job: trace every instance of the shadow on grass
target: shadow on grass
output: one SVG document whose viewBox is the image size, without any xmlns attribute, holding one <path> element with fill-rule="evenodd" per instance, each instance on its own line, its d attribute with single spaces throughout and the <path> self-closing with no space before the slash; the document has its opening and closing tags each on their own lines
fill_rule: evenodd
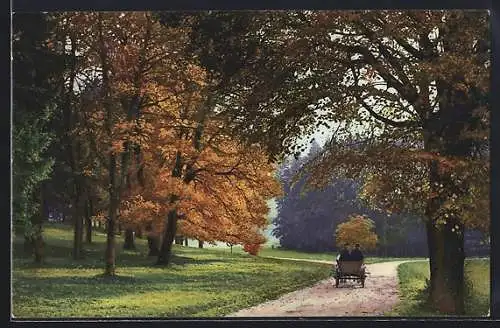
<svg viewBox="0 0 500 328">
<path fill-rule="evenodd" d="M 16 282 L 15 280 L 14 284 L 18 284 L 21 286 L 52 286 L 83 285 L 104 284 L 130 284 L 139 285 L 153 282 L 145 279 L 138 278 L 133 276 L 120 275 L 110 276 L 106 276 L 103 274 L 95 274 L 97 275 L 84 277 L 78 276 L 67 276 L 45 277 L 22 277 L 22 281 Z"/>
<path fill-rule="evenodd" d="M 89 269 L 104 267 L 104 248 L 98 244 L 85 248 L 81 259 L 75 261 L 72 257 L 72 250 L 64 246 L 49 244 L 45 245 L 45 256 L 43 264 L 34 264 L 32 256 L 24 252 L 22 244 L 17 243 L 13 245 L 14 268 L 30 268 L 34 269 L 39 268 L 65 268 L 70 269 L 74 268 Z M 156 264 L 156 256 L 147 256 L 147 250 L 141 247 L 134 251 L 117 249 L 116 262 L 117 267 L 131 268 L 132 267 L 163 267 Z M 199 265 L 215 263 L 230 263 L 232 258 L 228 257 L 223 259 L 219 258 L 209 258 L 203 259 L 173 254 L 171 258 L 170 265 L 164 267 L 178 266 Z M 191 253 L 196 255 L 196 252 L 188 252 L 180 250 L 175 253 L 190 255 Z"/>
<path fill-rule="evenodd" d="M 15 300 L 18 296 L 28 302 L 32 299 L 47 298 L 55 302 L 60 302 L 64 303 L 72 299 L 77 299 L 86 302 L 91 302 L 97 299 L 103 299 L 117 297 L 131 293 L 136 293 L 138 289 L 143 290 L 154 289 L 154 285 L 152 281 L 135 277 L 127 276 L 106 277 L 99 275 L 80 277 L 71 276 L 47 277 L 22 277 L 21 279 L 13 281 L 13 296 Z"/>
<path fill-rule="evenodd" d="M 72 248 L 67 246 L 66 244 L 58 244 L 53 242 L 44 244 L 43 253 L 45 258 L 64 258 L 70 260 L 72 259 Z M 104 245 L 100 244 L 93 244 L 89 245 L 84 245 L 83 252 L 83 260 L 93 257 L 99 256 L 100 254 L 104 254 Z M 13 257 L 21 259 L 29 259 L 33 257 L 31 254 L 26 252 L 22 243 L 16 242 L 12 244 Z"/>
</svg>

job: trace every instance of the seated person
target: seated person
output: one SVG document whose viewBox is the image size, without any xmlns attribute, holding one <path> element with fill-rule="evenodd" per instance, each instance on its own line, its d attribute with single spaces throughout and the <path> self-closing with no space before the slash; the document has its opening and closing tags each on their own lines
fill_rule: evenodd
<svg viewBox="0 0 500 328">
<path fill-rule="evenodd" d="M 360 249 L 360 244 L 356 244 L 354 249 L 350 254 L 350 260 L 353 261 L 363 261 L 364 259 L 364 257 Z"/>
<path fill-rule="evenodd" d="M 348 244 L 345 244 L 339 253 L 336 259 L 338 261 L 349 261 L 351 256 L 351 255 L 348 248 Z"/>
</svg>

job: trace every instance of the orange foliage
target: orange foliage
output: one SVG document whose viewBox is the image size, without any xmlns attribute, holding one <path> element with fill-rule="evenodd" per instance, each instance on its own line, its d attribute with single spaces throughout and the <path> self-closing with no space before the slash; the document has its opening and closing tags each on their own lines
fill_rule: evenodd
<svg viewBox="0 0 500 328">
<path fill-rule="evenodd" d="M 346 244 L 360 244 L 361 248 L 368 250 L 372 250 L 376 247 L 378 238 L 375 232 L 373 231 L 374 227 L 374 222 L 363 215 L 351 215 L 346 222 L 342 223 L 337 226 L 335 234 L 336 240 L 336 245 L 339 247 Z"/>
<path fill-rule="evenodd" d="M 107 170 L 110 154 L 119 155 L 116 171 L 120 199 L 119 220 L 128 225 L 153 224 L 156 232 L 163 228 L 164 220 L 169 210 L 175 209 L 180 214 L 179 233 L 205 241 L 223 241 L 233 243 L 259 244 L 265 241 L 261 231 L 267 226 L 267 208 L 266 200 L 279 194 L 280 186 L 273 174 L 275 168 L 267 162 L 267 156 L 258 145 L 243 145 L 224 132 L 224 118 L 214 118 L 213 107 L 207 99 L 207 77 L 204 70 L 193 63 L 191 58 L 182 55 L 189 33 L 189 29 L 164 27 L 147 12 L 103 13 L 60 13 L 59 28 L 61 35 L 73 40 L 78 54 L 83 58 L 80 79 L 84 90 L 81 98 L 82 118 L 74 134 L 89 143 L 96 157 L 100 159 L 100 165 L 86 167 L 86 173 L 100 166 L 95 178 L 106 188 L 109 179 Z M 97 75 L 104 66 L 108 72 L 105 88 L 86 75 Z M 180 174 L 172 174 L 176 165 Z M 137 176 L 140 167 L 143 173 L 142 177 Z M 173 196 L 177 196 L 177 201 L 171 202 Z"/>
<path fill-rule="evenodd" d="M 163 160 L 154 160 L 154 154 L 148 152 L 144 157 L 152 159 L 146 163 L 148 187 L 137 191 L 138 195 L 132 197 L 134 201 L 128 200 L 122 204 L 129 209 L 123 212 L 135 220 L 154 220 L 156 226 L 161 229 L 169 209 L 175 208 L 181 216 L 178 226 L 180 234 L 205 241 L 221 241 L 233 244 L 260 244 L 266 242 L 262 232 L 268 224 L 267 217 L 268 209 L 266 200 L 280 194 L 280 186 L 273 174 L 275 168 L 266 161 L 265 154 L 256 146 L 246 147 L 228 139 L 224 142 L 220 141 L 213 148 L 208 144 L 202 151 L 197 153 L 188 147 L 171 148 L 171 152 L 181 151 L 186 161 L 196 159 L 196 176 L 191 183 L 186 183 L 182 177 L 173 177 L 171 170 L 175 158 L 166 151 L 171 143 L 165 141 L 165 147 L 154 147 L 164 150 Z M 173 193 L 179 197 L 178 201 L 169 206 L 169 199 Z"/>
</svg>

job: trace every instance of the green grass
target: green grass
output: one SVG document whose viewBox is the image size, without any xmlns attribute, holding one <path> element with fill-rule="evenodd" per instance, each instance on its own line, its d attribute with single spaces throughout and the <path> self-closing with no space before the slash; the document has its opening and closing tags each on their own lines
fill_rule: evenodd
<svg viewBox="0 0 500 328">
<path fill-rule="evenodd" d="M 392 316 L 441 316 L 441 314 L 429 309 L 425 301 L 425 289 L 426 279 L 429 279 L 429 266 L 428 262 L 415 262 L 411 263 L 403 263 L 398 268 L 399 284 L 401 296 L 401 301 L 394 310 L 386 314 Z M 469 284 L 469 293 L 466 299 L 466 316 L 483 316 L 487 314 L 489 308 L 490 296 L 490 265 L 488 259 L 467 259 L 465 265 L 465 270 L 466 278 Z"/>
<path fill-rule="evenodd" d="M 90 317 L 217 317 L 276 298 L 285 293 L 308 286 L 330 275 L 330 265 L 312 263 L 307 265 L 299 262 L 287 261 L 236 254 L 217 249 L 203 249 L 175 246 L 173 264 L 168 267 L 153 266 L 155 258 L 148 258 L 145 240 L 137 239 L 138 251 L 121 251 L 123 239 L 118 238 L 117 249 L 117 277 L 113 279 L 101 277 L 105 266 L 103 260 L 105 236 L 99 232 L 94 235 L 94 243 L 86 248 L 86 259 L 78 261 L 71 260 L 72 233 L 69 227 L 51 226 L 44 229 L 46 241 L 46 262 L 39 267 L 34 265 L 31 258 L 22 256 L 22 239 L 14 239 L 13 280 L 13 315 L 17 318 Z"/>
<path fill-rule="evenodd" d="M 333 262 L 337 254 L 334 252 L 323 252 L 317 253 L 300 251 L 290 250 L 279 248 L 275 248 L 265 247 L 259 252 L 258 257 L 270 257 L 298 259 L 328 261 Z M 408 260 L 420 260 L 424 258 L 410 258 L 388 257 L 387 258 L 381 257 L 368 257 L 364 260 L 368 264 L 383 262 L 393 261 Z M 231 253 L 230 247 L 223 245 L 215 245 L 207 249 L 216 249 L 222 252 L 229 254 Z M 232 248 L 232 254 L 245 254 L 241 246 L 237 245 Z"/>
<path fill-rule="evenodd" d="M 333 252 L 315 253 L 302 252 L 290 250 L 266 248 L 259 252 L 259 256 L 264 257 L 272 257 L 289 258 L 311 260 L 333 261 L 336 257 L 337 254 Z M 370 264 L 382 262 L 394 261 L 405 260 L 415 260 L 421 258 L 402 258 L 390 257 L 386 258 L 380 257 L 368 257 L 365 259 L 365 263 Z"/>
<path fill-rule="evenodd" d="M 259 256 L 266 257 L 272 257 L 291 258 L 298 259 L 317 260 L 321 260 L 332 261 L 336 257 L 336 253 L 332 252 L 314 253 L 305 252 L 301 251 L 289 250 L 277 248 L 271 249 L 273 248 L 264 248 L 259 252 Z"/>
</svg>

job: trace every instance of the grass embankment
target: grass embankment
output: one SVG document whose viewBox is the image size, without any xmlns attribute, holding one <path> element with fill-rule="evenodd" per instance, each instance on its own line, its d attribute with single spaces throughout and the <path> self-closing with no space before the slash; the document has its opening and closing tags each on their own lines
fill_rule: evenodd
<svg viewBox="0 0 500 328">
<path fill-rule="evenodd" d="M 104 262 L 105 235 L 97 232 L 94 236 L 94 243 L 86 248 L 86 259 L 78 261 L 71 260 L 72 232 L 68 227 L 50 226 L 44 230 L 45 242 L 46 263 L 39 267 L 33 266 L 32 259 L 21 256 L 22 239 L 15 239 L 14 244 L 13 277 L 13 315 L 18 318 L 83 317 L 207 317 L 220 316 L 276 298 L 280 295 L 310 285 L 330 275 L 330 265 L 310 263 L 306 266 L 299 262 L 283 261 L 240 254 L 230 254 L 226 251 L 175 246 L 173 264 L 168 267 L 159 267 L 152 265 L 155 259 L 147 257 L 146 240 L 137 239 L 137 251 L 121 251 L 123 242 L 119 237 L 117 245 L 117 279 L 102 278 Z"/>
<path fill-rule="evenodd" d="M 425 287 L 426 283 L 426 279 L 429 279 L 429 266 L 428 262 L 415 262 L 411 263 L 403 263 L 398 268 L 399 283 L 401 296 L 401 301 L 389 315 L 394 316 L 440 316 L 443 314 L 430 310 L 426 303 Z M 466 297 L 466 316 L 485 316 L 488 312 L 490 300 L 490 264 L 489 259 L 466 259 L 465 272 L 468 283 L 468 294 Z"/>
</svg>

